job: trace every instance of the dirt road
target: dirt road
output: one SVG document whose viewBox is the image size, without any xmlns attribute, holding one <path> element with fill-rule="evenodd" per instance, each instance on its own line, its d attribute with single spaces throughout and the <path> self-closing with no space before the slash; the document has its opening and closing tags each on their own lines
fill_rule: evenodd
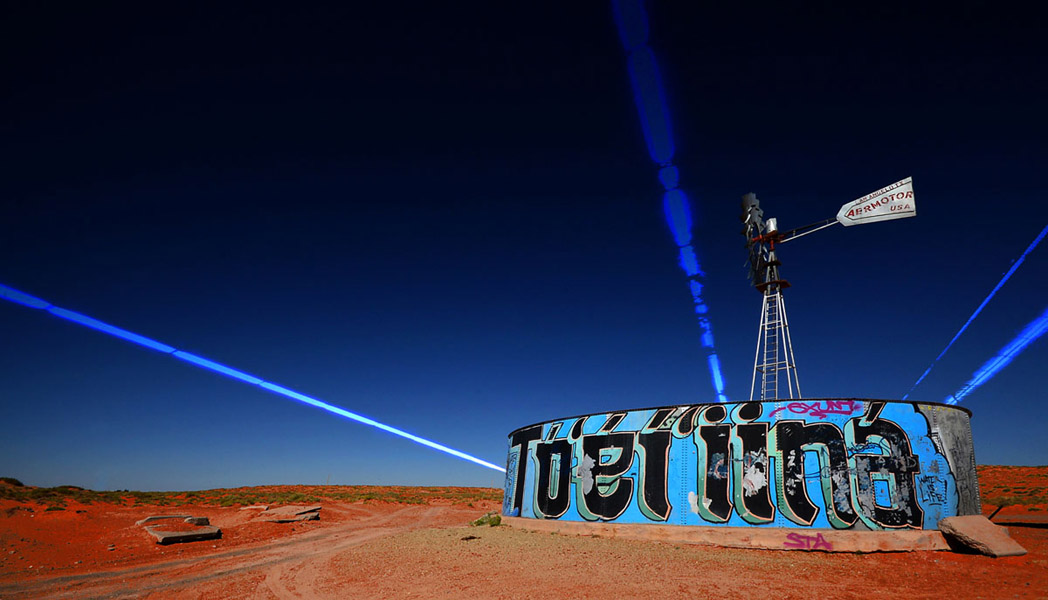
<svg viewBox="0 0 1048 600">
<path fill-rule="evenodd" d="M 211 546 L 213 553 L 187 558 L 180 558 L 124 568 L 71 575 L 35 578 L 29 581 L 0 583 L 0 597 L 5 598 L 199 598 L 207 587 L 227 590 L 214 597 L 266 597 L 282 599 L 318 597 L 315 583 L 323 578 L 327 564 L 347 549 L 380 538 L 419 529 L 464 524 L 481 511 L 460 506 L 423 506 L 358 505 L 350 507 L 325 506 L 327 518 L 337 515 L 335 524 L 280 539 L 270 539 L 226 551 L 216 550 L 222 542 L 194 542 Z"/>
</svg>

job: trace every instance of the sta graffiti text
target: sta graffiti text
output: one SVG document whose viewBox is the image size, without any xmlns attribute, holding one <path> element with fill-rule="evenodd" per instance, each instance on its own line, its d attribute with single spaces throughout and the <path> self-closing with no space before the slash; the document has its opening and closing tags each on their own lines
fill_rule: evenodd
<svg viewBox="0 0 1048 600">
<path fill-rule="evenodd" d="M 815 536 L 799 533 L 788 533 L 786 541 L 782 544 L 786 548 L 794 549 L 821 550 L 832 551 L 832 544 L 825 539 L 821 533 L 817 533 Z"/>
</svg>

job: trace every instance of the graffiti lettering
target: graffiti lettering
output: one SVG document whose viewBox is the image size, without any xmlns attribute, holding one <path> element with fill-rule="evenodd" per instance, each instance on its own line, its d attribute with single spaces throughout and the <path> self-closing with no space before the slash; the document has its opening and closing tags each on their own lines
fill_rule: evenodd
<svg viewBox="0 0 1048 600">
<path fill-rule="evenodd" d="M 773 454 L 776 458 L 778 485 L 778 507 L 787 518 L 800 525 L 812 525 L 819 511 L 807 494 L 803 473 L 804 452 L 815 451 L 824 477 L 820 477 L 823 503 L 828 509 L 825 515 L 833 527 L 840 528 L 850 527 L 856 521 L 851 490 L 851 479 L 848 466 L 843 435 L 835 425 L 824 423 L 807 425 L 801 421 L 781 421 L 774 427 L 772 438 Z"/>
<path fill-rule="evenodd" d="M 753 524 L 766 523 L 774 520 L 775 509 L 770 499 L 767 448 L 768 423 L 749 423 L 737 425 L 735 434 L 732 438 L 732 450 L 735 456 L 743 457 L 741 468 L 733 468 L 733 497 L 737 513 L 746 521 Z"/>
<path fill-rule="evenodd" d="M 859 515 L 863 522 L 872 528 L 881 526 L 891 528 L 900 527 L 921 528 L 923 521 L 923 512 L 917 502 L 914 476 L 920 469 L 912 453 L 908 437 L 897 424 L 879 417 L 868 425 L 863 425 L 861 420 L 850 419 L 845 428 L 845 439 L 849 446 L 870 442 L 880 444 L 887 443 L 891 449 L 889 456 L 858 454 L 848 457 L 849 467 L 855 470 L 853 484 L 859 509 Z M 883 501 L 877 498 L 876 489 L 878 485 L 887 492 Z"/>
<path fill-rule="evenodd" d="M 635 434 L 631 432 L 584 435 L 579 443 L 575 443 L 575 457 L 578 465 L 575 476 L 578 513 L 587 520 L 609 520 L 617 518 L 626 508 L 633 496 L 634 479 L 624 475 L 633 464 Z"/>
<path fill-rule="evenodd" d="M 967 417 L 958 409 L 958 419 L 926 419 L 915 404 L 837 400 L 796 402 L 762 417 L 764 404 L 701 405 L 570 419 L 519 430 L 510 437 L 503 513 L 549 519 L 566 518 L 594 521 L 695 523 L 714 525 L 762 525 L 878 529 L 934 527 L 941 518 L 957 514 L 960 494 L 971 494 L 976 485 L 958 485 L 950 455 L 942 453 L 939 431 L 934 429 L 936 420 L 968 427 Z M 790 538 L 810 549 L 822 549 L 825 539 Z M 851 415 L 844 423 L 823 420 L 830 415 Z M 770 418 L 784 410 L 795 416 L 789 419 Z M 979 506 L 974 499 L 966 498 L 967 506 Z M 954 431 L 949 440 L 965 439 Z"/>
<path fill-rule="evenodd" d="M 946 503 L 946 487 L 945 483 L 941 478 L 930 475 L 921 475 L 917 477 L 918 488 L 922 501 L 932 505 L 942 505 Z"/>
<path fill-rule="evenodd" d="M 832 545 L 819 533 L 814 536 L 798 533 L 789 533 L 783 546 L 787 548 L 832 551 Z"/>
<path fill-rule="evenodd" d="M 511 516 L 519 515 L 524 496 L 524 480 L 526 472 L 527 461 L 523 458 L 530 444 L 542 437 L 542 426 L 539 425 L 519 430 L 510 437 L 510 447 L 508 455 L 506 485 L 504 496 L 504 514 Z"/>
<path fill-rule="evenodd" d="M 640 472 L 640 486 L 642 493 L 640 500 L 640 510 L 649 520 L 664 521 L 668 519 L 670 512 L 670 507 L 667 490 L 669 451 L 672 440 L 672 435 L 670 431 L 657 431 L 637 434 L 637 449 L 642 465 Z"/>
<path fill-rule="evenodd" d="M 729 484 L 730 462 L 729 445 L 732 429 L 731 425 L 700 425 L 696 436 L 692 437 L 697 453 L 697 490 L 701 490 L 702 502 L 693 505 L 693 510 L 705 520 L 712 522 L 728 522 L 733 506 L 729 496 Z M 712 410 L 721 407 L 714 407 L 704 412 L 704 421 Z M 722 410 L 716 415 L 723 419 L 725 415 Z"/>
<path fill-rule="evenodd" d="M 537 491 L 534 498 L 535 505 L 534 509 L 535 513 L 548 518 L 558 518 L 567 511 L 569 504 L 569 496 L 570 466 L 572 454 L 572 445 L 566 440 L 561 439 L 541 444 L 536 447 L 535 451 L 538 464 Z"/>
<path fill-rule="evenodd" d="M 856 454 L 878 454 L 887 449 L 877 444 L 869 443 L 862 444 L 853 446 L 847 448 L 848 454 L 850 456 Z"/>
<path fill-rule="evenodd" d="M 818 401 L 810 403 L 800 402 L 790 402 L 786 407 L 778 408 L 769 415 L 773 417 L 780 412 L 787 410 L 794 414 L 800 414 L 809 415 L 819 419 L 823 419 L 827 416 L 832 415 L 851 415 L 862 407 L 861 402 L 850 400 L 845 400 L 841 401 L 825 401 L 825 407 Z"/>
</svg>

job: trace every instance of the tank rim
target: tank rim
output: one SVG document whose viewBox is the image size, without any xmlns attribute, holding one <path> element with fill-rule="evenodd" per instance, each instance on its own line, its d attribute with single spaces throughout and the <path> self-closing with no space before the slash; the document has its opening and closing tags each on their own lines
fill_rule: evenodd
<svg viewBox="0 0 1048 600">
<path fill-rule="evenodd" d="M 716 406 L 745 404 L 752 401 L 743 401 L 739 402 L 702 402 L 686 404 L 676 404 L 633 408 L 618 410 L 610 410 L 592 413 L 585 413 L 569 416 L 549 419 L 532 423 L 513 430 L 509 433 L 508 437 L 520 431 L 540 425 L 557 421 L 564 421 L 581 417 L 604 414 L 683 407 L 702 406 Z M 789 399 L 773 401 L 753 401 L 763 404 L 788 404 L 792 402 L 803 402 L 824 401 L 828 400 L 839 401 L 883 402 L 897 404 L 941 406 L 962 411 L 968 414 L 970 419 L 973 415 L 972 411 L 965 407 L 938 402 L 929 402 L 902 400 L 879 399 L 848 397 L 821 397 L 817 398 Z"/>
</svg>

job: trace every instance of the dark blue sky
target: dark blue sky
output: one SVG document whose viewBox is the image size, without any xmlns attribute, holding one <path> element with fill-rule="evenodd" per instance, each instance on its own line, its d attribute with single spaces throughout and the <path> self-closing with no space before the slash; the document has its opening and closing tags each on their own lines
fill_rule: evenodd
<svg viewBox="0 0 1048 600">
<path fill-rule="evenodd" d="M 662 215 L 660 186 L 647 156 L 610 7 L 603 3 L 504 6 L 497 3 L 379 7 L 221 6 L 162 8 L 150 4 L 54 6 L 7 2 L 0 17 L 0 159 L 0 283 L 502 464 L 508 431 L 535 421 L 613 409 L 710 401 L 713 397 L 684 275 Z M 832 217 L 840 205 L 906 176 L 914 177 L 918 218 L 817 233 L 782 248 L 789 314 L 804 396 L 900 398 L 1047 222 L 1041 209 L 1048 121 L 1043 112 L 1046 53 L 1029 15 L 998 12 L 994 5 L 959 3 L 948 13 L 925 14 L 908 5 L 713 8 L 670 3 L 650 6 L 651 40 L 667 91 L 682 186 L 692 200 L 713 325 L 731 400 L 747 398 L 761 297 L 748 286 L 738 212 L 741 195 L 752 190 L 784 228 Z M 37 485 L 72 484 L 95 488 L 181 489 L 273 483 L 363 483 L 501 485 L 501 475 L 16 304 L 0 302 L 0 473 Z M 1045 464 L 1048 448 L 1036 441 L 1048 422 L 1043 381 L 1048 344 L 1042 339 L 962 404 L 973 411 L 976 455 L 980 463 Z M 1038 248 L 911 398 L 942 402 L 1048 304 L 1048 248 Z"/>
</svg>

